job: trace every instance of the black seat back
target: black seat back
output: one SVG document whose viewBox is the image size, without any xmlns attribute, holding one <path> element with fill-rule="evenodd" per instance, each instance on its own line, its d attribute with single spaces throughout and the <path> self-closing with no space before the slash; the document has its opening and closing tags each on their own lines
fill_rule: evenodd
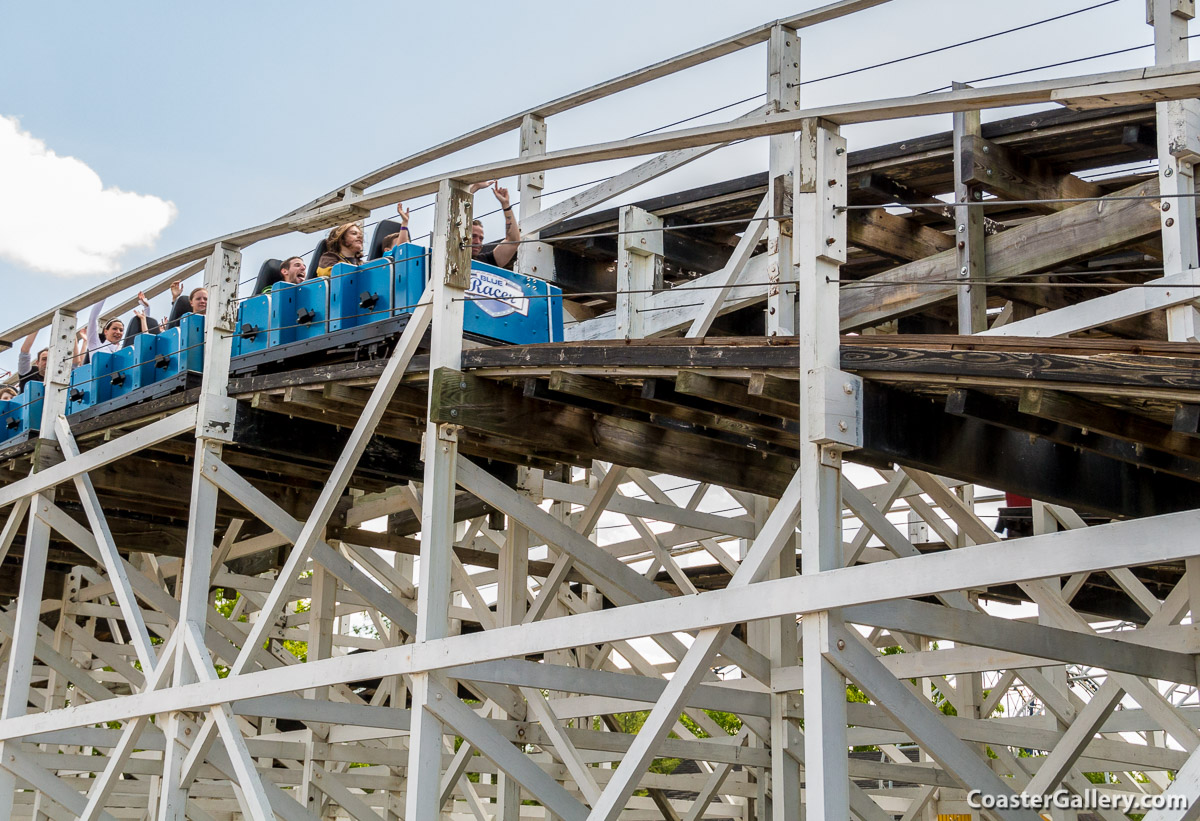
<svg viewBox="0 0 1200 821">
<path fill-rule="evenodd" d="M 369 249 L 368 261 L 378 259 L 383 256 L 383 246 L 385 238 L 390 235 L 398 232 L 404 227 L 400 222 L 391 220 L 382 220 L 376 227 L 374 231 Z"/>
<path fill-rule="evenodd" d="M 276 259 L 266 259 L 261 266 L 254 287 L 252 295 L 257 296 L 261 294 L 265 288 L 272 286 L 283 279 L 281 272 L 282 260 Z"/>
<path fill-rule="evenodd" d="M 310 262 L 307 269 L 308 271 L 306 279 L 315 277 L 319 262 L 322 255 L 326 253 L 327 249 L 327 242 L 325 238 L 321 238 L 318 243 L 312 254 Z"/>
</svg>

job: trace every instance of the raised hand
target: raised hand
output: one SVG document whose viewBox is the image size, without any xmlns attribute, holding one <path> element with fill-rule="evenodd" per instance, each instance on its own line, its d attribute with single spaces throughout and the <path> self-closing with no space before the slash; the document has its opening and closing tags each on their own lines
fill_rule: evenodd
<svg viewBox="0 0 1200 821">
<path fill-rule="evenodd" d="M 178 299 L 182 292 L 182 281 L 173 281 L 170 286 L 170 290 L 173 301 Z"/>
<path fill-rule="evenodd" d="M 473 194 L 484 188 L 495 186 L 497 182 L 495 179 L 482 182 L 477 182 L 470 185 L 469 189 L 469 193 Z"/>
<path fill-rule="evenodd" d="M 140 305 L 145 307 L 149 307 L 149 302 L 143 291 L 139 291 L 137 296 L 137 300 Z M 144 311 L 139 314 L 136 308 L 134 312 L 140 316 L 144 316 Z"/>
<path fill-rule="evenodd" d="M 492 181 L 493 191 L 496 198 L 500 203 L 503 209 L 508 209 L 510 206 L 510 202 L 509 193 L 507 189 L 499 186 L 498 181 Z"/>
<path fill-rule="evenodd" d="M 410 212 L 409 209 L 405 209 L 402 202 L 397 204 L 397 212 L 401 219 L 401 223 L 403 227 L 407 228 L 410 216 Z"/>
</svg>

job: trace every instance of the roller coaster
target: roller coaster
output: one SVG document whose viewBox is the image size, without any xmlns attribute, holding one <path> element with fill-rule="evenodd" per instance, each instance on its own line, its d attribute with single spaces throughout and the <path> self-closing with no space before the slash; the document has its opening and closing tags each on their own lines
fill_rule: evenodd
<svg viewBox="0 0 1200 821">
<path fill-rule="evenodd" d="M 867 26 L 886 0 L 841 0 L 731 37 L 533 108 L 359 177 L 274 220 L 197 243 L 136 268 L 0 334 L 5 345 L 48 326 L 51 340 L 46 376 L 0 406 L 0 651 L 6 664 L 0 715 L 0 817 L 24 819 L 626 821 L 847 821 L 1193 819 L 1200 786 L 1196 612 L 1200 612 L 1200 272 L 1193 165 L 1200 160 L 1200 66 L 1186 59 L 1192 0 L 1150 0 L 1154 66 L 1095 73 L 803 108 L 799 40 L 809 28 L 853 14 Z M 740 118 L 586 146 L 547 148 L 548 117 L 759 45 L 766 49 L 765 101 Z M 318 233 L 425 196 L 435 208 L 430 241 L 381 250 L 396 224 L 378 221 L 365 261 L 290 285 L 272 258 L 243 278 L 243 253 L 270 237 Z M 209 290 L 207 309 L 75 367 L 76 312 L 140 289 L 153 296 L 190 276 Z M 513 271 L 471 259 L 472 183 L 518 176 L 521 237 Z M 768 143 L 766 171 L 611 207 L 608 202 L 722 147 L 757 137 Z M 944 114 L 951 129 L 879 146 L 851 146 L 844 126 Z M 517 157 L 395 182 L 427 164 L 509 131 L 518 137 Z M 616 159 L 631 165 L 554 203 L 544 197 L 547 171 Z M 982 113 L 1038 105 L 1036 112 L 984 119 Z M 1091 5 L 1034 24 L 1067 25 Z"/>
</svg>

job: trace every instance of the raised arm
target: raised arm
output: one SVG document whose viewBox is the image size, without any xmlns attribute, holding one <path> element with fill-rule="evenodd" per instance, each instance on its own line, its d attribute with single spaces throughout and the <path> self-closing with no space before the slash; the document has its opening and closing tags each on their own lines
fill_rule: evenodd
<svg viewBox="0 0 1200 821">
<path fill-rule="evenodd" d="M 519 225 L 511 207 L 508 190 L 499 186 L 498 181 L 494 184 L 493 191 L 494 195 L 501 205 L 505 221 L 505 240 L 497 245 L 492 252 L 498 266 L 507 268 L 516 256 L 519 247 L 520 235 Z"/>
<path fill-rule="evenodd" d="M 95 350 L 101 343 L 99 332 L 99 318 L 106 300 L 102 299 L 94 305 L 89 315 L 87 326 L 87 338 L 88 351 Z"/>
<path fill-rule="evenodd" d="M 397 204 L 397 213 L 400 217 L 401 227 L 398 232 L 400 235 L 397 239 L 397 244 L 402 243 L 407 243 L 411 241 L 411 235 L 408 225 L 410 217 L 410 211 L 404 208 L 402 202 Z"/>
<path fill-rule="evenodd" d="M 25 338 L 20 349 L 18 357 L 17 373 L 20 377 L 29 372 L 31 364 L 31 351 L 39 331 L 34 331 Z"/>
</svg>

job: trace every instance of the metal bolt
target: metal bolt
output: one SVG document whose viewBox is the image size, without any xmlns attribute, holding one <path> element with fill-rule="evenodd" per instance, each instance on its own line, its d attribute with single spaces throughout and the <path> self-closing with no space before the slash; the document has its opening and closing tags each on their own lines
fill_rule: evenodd
<svg viewBox="0 0 1200 821">
<path fill-rule="evenodd" d="M 1164 176 L 1169 177 L 1173 175 L 1173 168 L 1169 167 L 1164 170 Z"/>
<path fill-rule="evenodd" d="M 849 395 L 853 395 L 853 386 L 849 382 L 844 383 L 842 387 L 845 394 Z"/>
<path fill-rule="evenodd" d="M 467 385 L 465 381 L 460 381 L 460 389 L 466 389 Z"/>
<path fill-rule="evenodd" d="M 964 224 L 960 224 L 957 229 L 959 233 L 964 233 L 966 229 L 966 227 Z"/>
<path fill-rule="evenodd" d="M 832 178 L 830 179 L 829 179 L 827 183 L 830 188 L 835 187 L 837 184 L 837 180 Z"/>
<path fill-rule="evenodd" d="M 836 242 L 836 238 L 832 237 L 827 237 L 826 242 L 826 246 L 831 246 L 835 244 Z"/>
<path fill-rule="evenodd" d="M 1168 228 L 1173 226 L 1175 222 L 1173 218 L 1167 218 L 1165 222 L 1166 227 L 1168 227 Z"/>
<path fill-rule="evenodd" d="M 986 174 L 987 176 L 991 176 L 993 175 L 993 171 L 991 168 L 987 168 L 989 169 L 986 169 Z"/>
<path fill-rule="evenodd" d="M 982 147 L 982 151 L 985 155 L 986 154 L 990 153 L 990 146 L 985 145 Z"/>
<path fill-rule="evenodd" d="M 964 276 L 968 274 L 968 267 L 964 266 L 960 268 L 960 275 Z"/>
<path fill-rule="evenodd" d="M 457 409 L 451 409 L 450 414 L 453 417 L 457 417 L 458 413 Z"/>
<path fill-rule="evenodd" d="M 1163 202 L 1161 206 L 1161 211 L 1166 212 L 1170 210 L 1170 203 L 1168 202 Z"/>
<path fill-rule="evenodd" d="M 186 735 L 190 735 L 191 733 L 191 729 L 189 728 L 185 728 L 184 733 Z"/>
<path fill-rule="evenodd" d="M 844 421 L 839 421 L 838 427 L 841 432 L 846 432 L 848 429 L 848 424 Z"/>
<path fill-rule="evenodd" d="M 841 639 L 837 639 L 836 645 L 838 650 L 845 650 L 845 641 Z"/>
<path fill-rule="evenodd" d="M 435 695 L 435 699 L 438 700 L 442 700 L 442 694 L 440 693 L 436 693 Z"/>
<path fill-rule="evenodd" d="M 982 199 L 982 192 L 978 191 L 977 190 L 974 194 L 974 199 L 978 201 Z"/>
<path fill-rule="evenodd" d="M 646 240 L 644 237 L 640 239 L 640 243 L 643 245 L 645 245 L 647 241 Z"/>
<path fill-rule="evenodd" d="M 846 153 L 846 149 L 842 147 L 839 147 L 835 149 L 835 154 L 839 156 L 841 156 L 845 154 Z"/>
</svg>

